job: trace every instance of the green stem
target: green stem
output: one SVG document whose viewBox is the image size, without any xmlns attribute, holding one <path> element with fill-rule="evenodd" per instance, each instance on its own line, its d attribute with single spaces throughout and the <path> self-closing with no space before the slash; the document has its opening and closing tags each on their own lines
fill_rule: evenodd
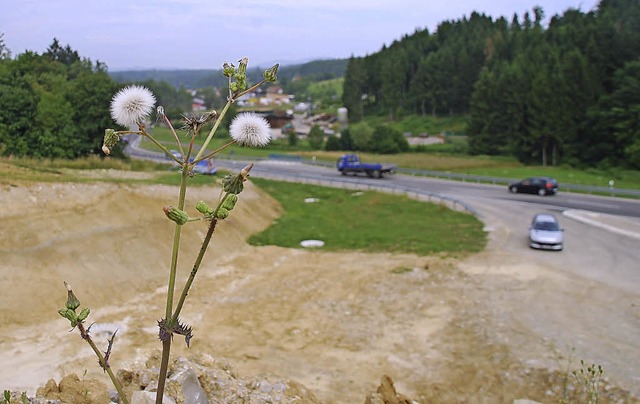
<svg viewBox="0 0 640 404">
<path fill-rule="evenodd" d="M 158 384 L 156 398 L 156 404 L 162 404 L 163 400 L 166 378 L 167 378 L 168 366 L 170 355 L 171 339 L 162 342 L 163 346 L 161 363 L 160 376 L 158 380 Z"/>
<path fill-rule="evenodd" d="M 230 106 L 235 100 L 243 95 L 248 93 L 254 90 L 267 81 L 264 79 L 256 84 L 228 99 L 227 103 L 218 117 L 213 127 L 210 131 L 205 141 L 197 154 L 194 159 L 194 163 L 205 159 L 201 157 L 211 140 L 223 118 L 228 110 Z M 222 148 L 206 156 L 208 158 L 215 154 L 229 145 L 227 145 Z"/>
<path fill-rule="evenodd" d="M 164 152 L 168 156 L 181 165 L 183 162 L 172 154 L 170 150 L 160 143 L 152 136 L 148 133 L 144 131 L 140 134 L 145 137 L 151 141 Z"/>
<path fill-rule="evenodd" d="M 210 153 L 202 157 L 198 160 L 194 160 L 193 164 L 194 164 L 200 161 L 206 160 L 212 157 L 217 154 L 221 151 L 230 146 L 236 143 L 236 141 L 235 140 L 231 140 L 231 141 L 217 149 Z"/>
<path fill-rule="evenodd" d="M 106 362 L 105 358 L 102 353 L 95 344 L 81 322 L 77 326 L 83 339 L 88 343 L 98 358 L 100 366 L 106 371 L 109 376 L 119 395 L 119 397 L 123 404 L 129 404 L 128 400 L 120 383 L 116 377 L 111 369 L 110 365 Z"/>
<path fill-rule="evenodd" d="M 175 282 L 177 271 L 177 265 L 180 242 L 181 230 L 183 226 L 176 224 L 174 231 L 174 236 L 172 250 L 171 266 L 168 284 L 165 318 L 168 322 L 172 315 L 173 307 L 173 301 L 175 286 Z M 159 377 L 158 382 L 158 387 L 156 399 L 156 403 L 161 404 L 164 391 L 165 383 L 168 371 L 169 357 L 171 342 L 171 338 L 163 341 L 163 350 Z M 178 203 L 178 208 L 182 210 L 185 204 L 187 180 L 189 171 L 186 165 L 182 167 L 180 189 Z M 169 327 L 173 326 L 170 322 Z"/>
<path fill-rule="evenodd" d="M 229 99 L 226 104 L 209 133 L 202 146 L 194 158 L 194 163 L 198 161 L 206 149 L 217 129 L 222 121 L 223 118 L 234 100 L 233 99 Z"/>
<path fill-rule="evenodd" d="M 171 131 L 175 139 L 181 155 L 184 155 L 184 152 L 180 139 L 167 116 L 163 114 L 163 117 L 166 124 L 167 124 Z"/>
<path fill-rule="evenodd" d="M 234 96 L 234 99 L 237 99 L 242 96 L 248 93 L 253 91 L 266 82 L 268 81 L 265 79 L 263 79 L 263 80 L 241 92 L 240 92 Z"/>
<path fill-rule="evenodd" d="M 197 273 L 209 244 L 215 230 L 217 222 L 217 218 L 212 219 L 208 229 L 208 231 L 203 242 L 199 253 L 197 257 L 190 275 L 184 287 L 180 298 L 173 315 L 171 321 L 172 325 L 173 324 L 177 323 L 180 313 L 189 291 Z"/>
</svg>

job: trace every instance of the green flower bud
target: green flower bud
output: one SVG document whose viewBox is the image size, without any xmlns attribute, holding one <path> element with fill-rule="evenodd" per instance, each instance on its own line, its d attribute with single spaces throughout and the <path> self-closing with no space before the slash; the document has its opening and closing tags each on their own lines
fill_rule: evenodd
<svg viewBox="0 0 640 404">
<path fill-rule="evenodd" d="M 246 77 L 248 61 L 248 58 L 245 57 L 239 61 L 238 74 L 239 75 L 242 77 Z"/>
<path fill-rule="evenodd" d="M 82 321 L 86 320 L 86 319 L 90 313 L 90 310 L 87 308 L 83 308 L 77 318 L 78 318 L 78 322 L 82 322 Z"/>
<path fill-rule="evenodd" d="M 103 143 L 106 146 L 111 148 L 112 147 L 116 145 L 120 140 L 120 136 L 117 134 L 115 130 L 111 129 L 105 129 L 105 133 Z"/>
<path fill-rule="evenodd" d="M 277 71 L 279 67 L 279 64 L 275 64 L 274 66 L 264 71 L 263 75 L 265 79 L 269 82 L 275 82 L 277 79 Z"/>
<path fill-rule="evenodd" d="M 66 308 L 63 308 L 58 311 L 59 314 L 70 321 L 72 327 L 76 327 L 78 320 L 78 318 L 74 310 Z"/>
<path fill-rule="evenodd" d="M 231 82 L 229 87 L 232 92 L 236 92 L 238 89 L 238 84 L 234 82 L 232 84 Z"/>
<path fill-rule="evenodd" d="M 233 175 L 229 174 L 223 178 L 222 183 L 224 191 L 230 194 L 238 194 L 243 191 L 243 186 L 244 178 L 239 174 Z"/>
<path fill-rule="evenodd" d="M 183 225 L 190 219 L 187 213 L 179 209 L 172 206 L 164 206 L 163 210 L 165 214 L 169 219 L 173 221 L 179 225 Z"/>
<path fill-rule="evenodd" d="M 247 83 L 245 78 L 241 78 L 243 79 L 238 79 L 238 89 L 241 90 L 245 90 L 247 86 Z"/>
<path fill-rule="evenodd" d="M 76 297 L 72 290 L 68 290 L 68 297 L 66 302 L 65 305 L 66 308 L 74 311 L 80 306 L 80 302 Z"/>
<path fill-rule="evenodd" d="M 226 219 L 229 215 L 229 210 L 226 209 L 222 207 L 220 207 L 216 212 L 216 217 L 220 219 Z"/>
<path fill-rule="evenodd" d="M 105 132 L 102 149 L 105 154 L 108 155 L 111 153 L 111 149 L 120 141 L 120 137 L 116 132 L 115 130 L 111 129 L 106 129 Z"/>
<path fill-rule="evenodd" d="M 235 206 L 239 197 L 235 194 L 229 194 L 225 199 L 221 207 L 228 210 L 232 210 Z"/>
<path fill-rule="evenodd" d="M 229 77 L 230 77 L 235 73 L 235 69 L 233 65 L 226 62 L 223 65 L 223 72 L 224 76 Z"/>
<path fill-rule="evenodd" d="M 199 201 L 196 205 L 196 210 L 201 213 L 205 215 L 212 215 L 213 213 L 213 209 L 207 204 L 203 201 Z"/>
</svg>

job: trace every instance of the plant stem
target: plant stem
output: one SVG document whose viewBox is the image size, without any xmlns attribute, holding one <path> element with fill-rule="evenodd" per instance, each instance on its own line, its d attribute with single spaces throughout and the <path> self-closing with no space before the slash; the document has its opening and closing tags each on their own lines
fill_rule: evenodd
<svg viewBox="0 0 640 404">
<path fill-rule="evenodd" d="M 197 257 L 190 275 L 184 287 L 180 298 L 172 317 L 172 323 L 176 323 L 191 286 L 194 280 L 203 258 L 207 249 L 216 227 L 217 222 L 217 218 L 212 219 L 207 233 L 203 242 L 199 253 Z"/>
<path fill-rule="evenodd" d="M 175 139 L 181 155 L 184 155 L 184 152 L 180 139 L 167 116 L 163 114 L 163 119 L 170 129 Z"/>
<path fill-rule="evenodd" d="M 168 156 L 174 160 L 178 163 L 182 164 L 182 161 L 176 157 L 165 146 L 158 142 L 155 138 L 145 131 L 144 131 L 140 134 L 145 137 L 151 141 L 157 146 Z"/>
<path fill-rule="evenodd" d="M 222 121 L 223 118 L 234 100 L 233 99 L 229 99 L 217 119 L 200 149 L 194 158 L 194 163 L 198 162 L 200 158 L 206 149 L 217 129 Z"/>
<path fill-rule="evenodd" d="M 90 346 L 98 358 L 100 366 L 106 371 L 110 378 L 118 393 L 120 400 L 125 404 L 129 404 L 128 400 L 120 383 L 114 374 L 102 353 L 95 344 L 87 331 L 84 327 L 83 323 L 79 322 L 77 326 L 80 332 L 81 336 Z"/>
<path fill-rule="evenodd" d="M 194 164 L 198 162 L 199 161 L 206 160 L 212 157 L 221 151 L 230 146 L 236 143 L 236 141 L 235 140 L 231 140 L 226 144 L 222 146 L 210 153 L 205 156 L 200 158 L 200 160 L 196 161 L 194 161 Z"/>
<path fill-rule="evenodd" d="M 180 242 L 181 230 L 183 226 L 176 224 L 174 231 L 174 236 L 172 250 L 171 266 L 168 284 L 165 318 L 168 322 L 171 318 L 173 309 L 173 301 L 175 285 L 175 280 L 177 272 L 177 265 Z M 171 342 L 171 336 L 167 340 L 163 340 L 163 348 L 156 400 L 157 404 L 162 404 L 165 383 L 168 371 L 169 358 Z M 182 210 L 185 204 L 187 179 L 189 171 L 186 164 L 182 167 L 181 174 L 181 179 L 179 196 L 178 201 L 178 208 Z M 169 323 L 170 328 L 173 325 Z"/>
</svg>

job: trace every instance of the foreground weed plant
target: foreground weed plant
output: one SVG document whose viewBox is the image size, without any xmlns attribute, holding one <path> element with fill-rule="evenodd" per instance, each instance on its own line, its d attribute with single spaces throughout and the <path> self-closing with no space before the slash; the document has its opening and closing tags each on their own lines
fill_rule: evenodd
<svg viewBox="0 0 640 404">
<path fill-rule="evenodd" d="M 2 399 L 0 399 L 0 404 L 7 404 L 16 403 L 25 404 L 29 404 L 30 402 L 25 391 L 20 394 L 19 401 L 12 401 L 12 393 L 8 390 L 4 390 Z"/>
<path fill-rule="evenodd" d="M 275 82 L 278 64 L 264 72 L 264 79 L 255 85 L 248 86 L 246 74 L 248 59 L 241 59 L 237 68 L 232 64 L 224 63 L 223 73 L 228 79 L 229 86 L 227 102 L 219 115 L 215 110 L 201 116 L 194 115 L 184 116 L 184 125 L 181 129 L 186 130 L 190 140 L 188 146 L 184 147 L 163 108 L 158 105 L 156 112 L 158 120 L 162 120 L 171 129 L 180 155 L 175 155 L 158 141 L 147 131 L 145 123 L 153 111 L 156 99 L 152 92 L 142 86 L 130 86 L 121 90 L 113 97 L 110 108 L 112 118 L 120 125 L 131 129 L 119 131 L 106 128 L 102 150 L 106 155 L 110 154 L 113 147 L 126 135 L 142 136 L 150 140 L 180 167 L 180 185 L 176 204 L 163 207 L 165 216 L 175 224 L 167 289 L 165 317 L 158 321 L 158 336 L 162 343 L 162 355 L 157 387 L 156 404 L 163 402 L 172 342 L 174 334 L 183 336 L 188 347 L 193 336 L 192 327 L 181 321 L 180 314 L 190 289 L 207 250 L 219 220 L 227 219 L 236 204 L 253 164 L 249 165 L 236 174 L 230 174 L 223 178 L 221 194 L 209 201 L 199 201 L 195 207 L 199 215 L 192 217 L 184 210 L 188 180 L 194 176 L 193 169 L 200 162 L 207 161 L 222 150 L 234 144 L 242 146 L 257 147 L 268 145 L 270 138 L 270 129 L 266 120 L 254 114 L 247 113 L 236 116 L 230 126 L 231 141 L 212 152 L 207 152 L 207 147 L 232 103 L 240 97 L 267 82 Z M 117 331 L 108 339 L 107 350 L 102 353 L 91 337 L 91 326 L 84 326 L 91 311 L 87 308 L 80 309 L 81 304 L 69 284 L 64 282 L 67 289 L 67 301 L 58 314 L 70 321 L 71 328 L 79 330 L 81 338 L 88 343 L 98 358 L 99 365 L 109 376 L 117 391 L 121 402 L 129 403 L 121 385 L 110 368 L 109 361 Z M 208 222 L 208 230 L 175 306 L 176 278 L 182 228 L 191 222 Z M 213 125 L 202 144 L 199 137 L 201 130 L 209 125 Z M 195 145 L 198 139 L 199 147 Z"/>
<path fill-rule="evenodd" d="M 599 395 L 600 385 L 604 371 L 601 365 L 592 364 L 588 365 L 581 359 L 581 368 L 572 372 L 573 375 L 582 388 L 586 398 L 586 403 L 591 404 L 597 404 L 599 401 Z"/>
</svg>

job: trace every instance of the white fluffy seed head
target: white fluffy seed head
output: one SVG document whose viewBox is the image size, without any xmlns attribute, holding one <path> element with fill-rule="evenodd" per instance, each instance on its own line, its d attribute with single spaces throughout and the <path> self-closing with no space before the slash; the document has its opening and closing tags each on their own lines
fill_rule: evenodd
<svg viewBox="0 0 640 404">
<path fill-rule="evenodd" d="M 263 118 L 254 113 L 243 113 L 236 116 L 232 121 L 230 128 L 230 135 L 239 145 L 246 146 L 264 146 L 268 144 L 271 138 L 269 123 Z"/>
<path fill-rule="evenodd" d="M 133 85 L 124 88 L 117 92 L 112 99 L 110 109 L 112 118 L 120 125 L 127 127 L 135 126 L 142 122 L 152 111 L 156 100 L 152 92 L 148 89 L 141 86 Z"/>
</svg>

